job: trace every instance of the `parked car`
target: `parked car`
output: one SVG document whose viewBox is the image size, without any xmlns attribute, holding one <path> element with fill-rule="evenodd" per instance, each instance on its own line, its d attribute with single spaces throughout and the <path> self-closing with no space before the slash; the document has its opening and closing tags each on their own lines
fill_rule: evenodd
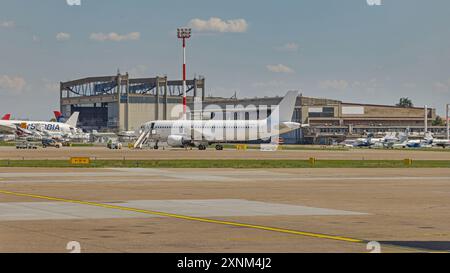
<svg viewBox="0 0 450 273">
<path fill-rule="evenodd" d="M 110 140 L 109 142 L 108 140 L 107 147 L 107 148 L 111 149 L 115 149 L 119 150 L 122 149 L 122 143 L 118 142 L 117 142 Z"/>
<path fill-rule="evenodd" d="M 63 147 L 63 144 L 53 139 L 43 139 L 42 142 L 43 148 L 52 147 L 58 148 L 58 149 Z"/>
</svg>

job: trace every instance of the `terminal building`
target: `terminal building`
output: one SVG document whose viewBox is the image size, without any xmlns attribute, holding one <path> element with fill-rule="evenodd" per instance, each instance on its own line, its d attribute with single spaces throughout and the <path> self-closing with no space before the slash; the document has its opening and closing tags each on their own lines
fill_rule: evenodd
<svg viewBox="0 0 450 273">
<path fill-rule="evenodd" d="M 331 144 L 335 142 L 340 142 L 348 138 L 356 138 L 365 136 L 370 133 L 380 136 L 387 132 L 405 132 L 407 129 L 413 137 L 415 135 L 419 138 L 424 135 L 425 127 L 425 108 L 414 107 L 410 108 L 405 108 L 396 106 L 350 103 L 328 99 L 306 97 L 301 95 L 297 98 L 296 107 L 293 116 L 293 121 L 310 125 L 310 127 L 301 129 L 282 136 L 286 143 L 309 144 Z M 205 105 L 213 104 L 218 105 L 224 108 L 227 105 L 243 105 L 244 107 L 250 105 L 276 105 L 281 101 L 282 97 L 266 97 L 264 98 L 236 99 L 212 99 L 206 98 Z M 428 130 L 441 137 L 445 136 L 445 127 L 436 127 L 428 126 Z M 427 124 L 431 125 L 436 118 L 436 110 L 427 108 Z M 239 120 L 246 117 L 240 116 Z"/>
<path fill-rule="evenodd" d="M 133 79 L 127 74 L 123 75 L 119 73 L 113 76 L 92 77 L 61 83 L 60 92 L 60 99 L 61 111 L 66 118 L 76 111 L 80 112 L 79 126 L 88 131 L 94 130 L 116 132 L 137 130 L 144 122 L 161 119 L 172 119 L 181 117 L 183 86 L 181 80 L 169 80 L 165 77 L 143 78 Z M 285 143 L 308 144 L 329 144 L 342 141 L 347 138 L 357 138 L 372 133 L 376 135 L 382 135 L 386 132 L 403 132 L 408 130 L 412 136 L 423 137 L 425 129 L 425 115 L 428 123 L 427 129 L 439 137 L 445 137 L 445 127 L 434 127 L 430 125 L 437 118 L 435 109 L 428 109 L 417 107 L 408 108 L 386 105 L 379 105 L 360 103 L 350 103 L 329 99 L 308 97 L 301 95 L 297 98 L 296 108 L 293 114 L 293 121 L 311 125 L 309 128 L 304 128 L 282 136 Z M 245 98 L 241 99 L 233 98 L 205 97 L 205 78 L 187 80 L 187 102 L 192 110 L 194 102 L 201 101 L 204 108 L 213 105 L 225 110 L 227 106 L 277 106 L 283 97 Z M 248 119 L 250 115 L 244 112 L 236 113 L 227 116 L 228 119 Z M 270 114 L 270 110 L 264 109 L 265 115 Z M 259 109 L 255 116 L 261 118 Z"/>
</svg>

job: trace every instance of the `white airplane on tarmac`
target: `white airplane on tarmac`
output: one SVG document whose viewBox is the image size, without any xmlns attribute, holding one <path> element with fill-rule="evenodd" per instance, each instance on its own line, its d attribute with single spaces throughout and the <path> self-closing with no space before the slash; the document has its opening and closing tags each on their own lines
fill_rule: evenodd
<svg viewBox="0 0 450 273">
<path fill-rule="evenodd" d="M 382 148 L 393 148 L 398 146 L 396 145 L 405 145 L 408 138 L 407 133 L 388 132 L 381 138 L 374 138 L 373 133 L 369 133 L 366 138 L 360 138 L 353 140 L 346 140 L 341 144 L 345 146 L 351 148 L 355 147 Z"/>
<path fill-rule="evenodd" d="M 432 147 L 432 144 L 434 139 L 431 132 L 427 132 L 424 138 L 420 140 L 407 140 L 403 147 L 406 148 L 427 148 Z"/>
<path fill-rule="evenodd" d="M 136 149 L 147 140 L 151 140 L 156 142 L 154 149 L 158 149 L 158 142 L 165 142 L 172 147 L 197 147 L 201 150 L 206 150 L 206 147 L 211 144 L 216 144 L 216 150 L 223 150 L 223 143 L 239 143 L 257 140 L 265 140 L 304 127 L 309 127 L 292 121 L 293 114 L 298 94 L 298 91 L 290 91 L 287 94 L 267 119 L 257 120 L 184 120 L 161 120 L 148 122 L 141 126 L 141 133 L 135 144 Z"/>
<path fill-rule="evenodd" d="M 448 139 L 433 139 L 432 141 L 432 145 L 434 146 L 441 147 L 445 149 L 445 148 L 450 147 L 450 140 Z"/>
<path fill-rule="evenodd" d="M 388 132 L 379 142 L 375 143 L 374 147 L 389 148 L 394 148 L 399 147 L 404 144 L 408 141 L 408 133 L 406 132 L 402 132 L 398 133 L 394 132 Z"/>
<path fill-rule="evenodd" d="M 58 122 L 34 121 L 12 120 L 0 120 L 0 131 L 9 133 L 13 133 L 21 137 L 28 136 L 44 138 L 57 138 L 70 137 L 70 136 L 82 133 L 82 130 L 76 127 L 78 122 L 79 112 L 74 112 L 72 116 L 64 123 Z"/>
<path fill-rule="evenodd" d="M 369 148 L 375 145 L 382 143 L 384 140 L 384 138 L 375 138 L 373 137 L 373 133 L 369 133 L 367 137 L 365 138 L 359 138 L 352 142 L 350 145 L 354 147 L 369 147 Z"/>
</svg>

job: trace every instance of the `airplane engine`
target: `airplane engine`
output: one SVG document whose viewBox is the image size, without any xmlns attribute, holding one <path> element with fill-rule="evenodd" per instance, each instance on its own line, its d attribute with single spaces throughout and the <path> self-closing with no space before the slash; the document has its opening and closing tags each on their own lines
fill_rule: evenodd
<svg viewBox="0 0 450 273">
<path fill-rule="evenodd" d="M 186 137 L 178 135 L 169 135 L 167 139 L 167 143 L 169 146 L 176 147 L 182 147 L 191 143 L 191 140 L 186 138 Z"/>
</svg>

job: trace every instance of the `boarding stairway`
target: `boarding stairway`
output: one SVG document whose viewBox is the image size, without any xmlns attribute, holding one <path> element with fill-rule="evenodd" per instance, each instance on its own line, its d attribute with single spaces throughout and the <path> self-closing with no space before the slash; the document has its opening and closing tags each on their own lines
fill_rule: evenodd
<svg viewBox="0 0 450 273">
<path fill-rule="evenodd" d="M 134 144 L 134 149 L 141 149 L 144 144 L 148 141 L 151 135 L 151 131 L 149 130 L 144 130 L 138 138 Z"/>
</svg>

